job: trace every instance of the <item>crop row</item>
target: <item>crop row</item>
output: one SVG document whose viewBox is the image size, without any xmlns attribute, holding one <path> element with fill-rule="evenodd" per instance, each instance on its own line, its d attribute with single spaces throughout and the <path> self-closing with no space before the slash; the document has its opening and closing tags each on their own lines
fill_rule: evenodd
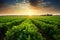
<svg viewBox="0 0 60 40">
<path fill-rule="evenodd" d="M 40 17 L 33 20 L 36 20 L 41 21 L 46 23 L 47 24 L 51 24 L 57 26 L 60 30 L 60 21 L 59 17 L 51 16 L 49 17 Z"/>
<path fill-rule="evenodd" d="M 24 17 L 20 17 L 14 16 L 16 17 L 12 16 L 14 17 L 8 16 L 4 16 L 0 17 L 0 23 L 5 23 L 10 22 L 16 20 L 22 19 Z"/>
<path fill-rule="evenodd" d="M 53 16 L 46 17 L 48 16 L 44 17 L 41 17 L 37 18 L 39 17 L 33 18 L 29 19 L 31 18 L 25 18 L 17 16 L 18 17 L 11 17 L 7 16 L 9 17 L 0 17 L 1 18 L 0 23 L 0 40 L 60 40 L 60 22 L 59 17 L 51 17 Z"/>
<path fill-rule="evenodd" d="M 44 22 L 36 20 L 32 20 L 32 22 L 41 30 L 39 30 L 41 33 L 46 39 L 47 40 L 59 40 L 60 38 L 59 39 L 60 35 L 59 37 L 60 33 L 60 31 L 59 33 L 60 29 L 57 28 L 59 27 L 49 24 L 47 24 Z"/>
<path fill-rule="evenodd" d="M 19 20 L 15 20 L 10 22 L 4 23 L 0 23 L 0 39 L 2 40 L 4 38 L 6 31 L 10 29 L 14 26 L 16 26 L 22 23 L 25 19 L 17 19 Z"/>
<path fill-rule="evenodd" d="M 58 27 L 60 30 L 60 22 L 58 22 L 47 20 L 43 20 L 39 19 L 38 21 L 41 21 L 46 23 L 47 24 L 53 25 Z"/>
<path fill-rule="evenodd" d="M 21 24 L 17 26 L 14 26 L 10 31 L 9 29 L 6 33 L 6 36 L 4 40 L 44 40 L 44 39 L 40 33 L 38 32 L 38 28 L 32 23 L 30 19 L 25 20 L 22 24 Z M 27 21 L 28 21 L 28 22 L 27 23 Z"/>
</svg>

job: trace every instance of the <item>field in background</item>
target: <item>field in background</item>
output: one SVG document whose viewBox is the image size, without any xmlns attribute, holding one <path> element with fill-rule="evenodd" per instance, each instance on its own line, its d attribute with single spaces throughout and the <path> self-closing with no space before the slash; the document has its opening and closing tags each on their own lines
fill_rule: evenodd
<svg viewBox="0 0 60 40">
<path fill-rule="evenodd" d="M 0 16 L 0 40 L 60 40 L 60 16 Z"/>
</svg>

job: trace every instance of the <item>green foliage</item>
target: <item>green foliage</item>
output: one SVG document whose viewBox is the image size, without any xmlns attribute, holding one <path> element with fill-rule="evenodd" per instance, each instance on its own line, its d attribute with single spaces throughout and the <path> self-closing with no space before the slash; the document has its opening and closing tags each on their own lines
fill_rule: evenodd
<svg viewBox="0 0 60 40">
<path fill-rule="evenodd" d="M 24 21 L 21 25 L 17 26 L 14 26 L 11 30 L 7 31 L 6 35 L 5 40 L 43 40 L 43 39 L 42 35 L 38 32 L 37 33 L 38 29 L 34 26 L 36 25 L 32 24 L 30 20 L 28 20 Z M 27 21 L 28 21 L 28 22 L 27 23 Z"/>
<path fill-rule="evenodd" d="M 41 19 L 32 19 L 32 21 L 42 32 L 41 33 L 46 35 L 42 35 L 46 37 L 46 36 L 49 37 L 49 39 L 52 39 L 52 40 L 59 40 L 60 39 L 60 36 L 57 36 L 60 35 L 60 31 L 59 32 L 57 32 L 58 29 L 60 29 L 59 27 L 60 27 L 60 26 L 57 26 L 59 24 L 60 25 L 59 23 L 59 21 L 56 22 L 56 23 L 53 21 L 46 19 L 46 21 L 44 20 L 45 18 L 41 18 Z M 53 19 L 52 19 L 53 20 Z M 56 24 L 57 23 L 57 24 Z M 54 35 L 55 34 L 55 35 Z"/>
<path fill-rule="evenodd" d="M 60 40 L 60 16 L 32 16 L 31 18 L 27 18 L 27 16 L 0 16 L 0 40 Z M 25 19 L 26 19 L 26 20 L 25 21 Z"/>
<path fill-rule="evenodd" d="M 60 40 L 60 29 L 57 29 L 53 35 L 53 38 L 57 40 Z"/>
</svg>

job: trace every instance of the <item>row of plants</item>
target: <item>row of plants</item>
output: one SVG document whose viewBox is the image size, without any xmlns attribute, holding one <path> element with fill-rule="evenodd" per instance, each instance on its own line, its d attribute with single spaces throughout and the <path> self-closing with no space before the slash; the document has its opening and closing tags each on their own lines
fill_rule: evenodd
<svg viewBox="0 0 60 40">
<path fill-rule="evenodd" d="M 36 20 L 32 20 L 32 21 L 39 29 L 41 33 L 46 39 L 47 40 L 60 40 L 60 29 L 57 28 L 59 27 L 49 24 L 47 24 L 44 22 Z"/>
<path fill-rule="evenodd" d="M 10 22 L 4 23 L 0 23 L 0 39 L 2 40 L 4 38 L 6 31 L 10 29 L 14 26 L 16 26 L 22 23 L 25 19 L 23 18 L 21 19 L 15 20 Z"/>
<path fill-rule="evenodd" d="M 40 33 L 38 32 L 38 28 L 32 23 L 30 19 L 25 20 L 22 24 L 21 24 L 17 26 L 14 26 L 10 31 L 9 29 L 6 33 L 6 35 L 4 39 L 5 40 L 44 40 L 44 39 Z"/>
<path fill-rule="evenodd" d="M 20 19 L 24 18 L 25 17 L 15 16 L 0 16 L 0 23 L 4 23 L 9 22 Z"/>
<path fill-rule="evenodd" d="M 41 21 L 46 23 L 47 24 L 55 25 L 56 26 L 60 29 L 60 22 L 58 22 L 47 20 L 45 20 L 41 19 L 43 20 L 39 19 L 38 21 Z"/>
</svg>

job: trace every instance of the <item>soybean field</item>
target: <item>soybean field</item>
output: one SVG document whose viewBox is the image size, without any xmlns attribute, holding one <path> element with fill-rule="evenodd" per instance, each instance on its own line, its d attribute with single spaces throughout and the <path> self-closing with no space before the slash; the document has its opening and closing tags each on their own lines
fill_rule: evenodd
<svg viewBox="0 0 60 40">
<path fill-rule="evenodd" d="M 0 16 L 0 40 L 60 40 L 60 16 Z"/>
</svg>

